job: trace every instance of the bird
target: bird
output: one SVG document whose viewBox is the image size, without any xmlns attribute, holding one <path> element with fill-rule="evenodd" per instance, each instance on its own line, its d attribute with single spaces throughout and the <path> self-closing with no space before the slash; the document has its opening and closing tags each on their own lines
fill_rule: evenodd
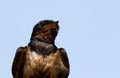
<svg viewBox="0 0 120 78">
<path fill-rule="evenodd" d="M 59 21 L 47 20 L 43 20 L 39 22 L 33 27 L 33 30 L 30 39 L 29 43 L 25 46 L 23 47 L 19 47 L 16 52 L 13 60 L 12 69 L 12 74 L 13 78 L 68 78 L 70 71 L 70 65 L 67 53 L 65 49 L 63 48 L 58 48 L 55 44 L 55 40 L 59 30 L 59 24 L 58 26 Z"/>
</svg>

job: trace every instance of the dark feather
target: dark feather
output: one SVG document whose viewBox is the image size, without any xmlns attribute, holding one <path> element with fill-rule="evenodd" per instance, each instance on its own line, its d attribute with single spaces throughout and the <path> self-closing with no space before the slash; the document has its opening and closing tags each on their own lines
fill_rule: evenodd
<svg viewBox="0 0 120 78">
<path fill-rule="evenodd" d="M 26 56 L 27 47 L 23 48 L 25 47 L 21 47 L 17 49 L 13 63 L 12 68 L 12 70 L 13 78 L 23 78 L 23 73 L 24 71 L 23 70 L 24 64 L 26 60 L 25 56 Z"/>
</svg>

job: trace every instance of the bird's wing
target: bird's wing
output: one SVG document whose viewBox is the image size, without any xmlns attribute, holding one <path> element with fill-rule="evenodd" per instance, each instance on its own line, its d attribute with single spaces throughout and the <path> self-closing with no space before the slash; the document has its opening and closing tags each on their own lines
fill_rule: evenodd
<svg viewBox="0 0 120 78">
<path fill-rule="evenodd" d="M 64 48 L 61 48 L 59 49 L 61 58 L 64 65 L 68 70 L 68 72 L 70 68 L 69 61 L 67 54 Z"/>
<path fill-rule="evenodd" d="M 13 78 L 23 78 L 23 69 L 25 61 L 26 51 L 27 51 L 27 47 L 19 47 L 16 52 L 13 63 L 12 68 L 12 72 Z"/>
</svg>

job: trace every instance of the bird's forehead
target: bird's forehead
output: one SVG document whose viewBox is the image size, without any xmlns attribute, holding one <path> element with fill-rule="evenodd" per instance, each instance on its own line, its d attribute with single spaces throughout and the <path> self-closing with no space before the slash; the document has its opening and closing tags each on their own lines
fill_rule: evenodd
<svg viewBox="0 0 120 78">
<path fill-rule="evenodd" d="M 52 20 L 43 20 L 41 21 L 36 24 L 40 24 L 38 25 L 42 27 L 45 25 L 56 22 Z"/>
<path fill-rule="evenodd" d="M 50 28 L 48 27 L 47 26 L 59 28 L 58 29 L 60 28 L 55 26 L 58 26 L 58 21 L 48 20 L 43 20 L 39 22 L 34 26 L 33 30 L 36 31 L 43 29 L 41 28 Z M 46 27 L 44 27 L 44 26 L 45 26 Z"/>
<path fill-rule="evenodd" d="M 44 26 L 55 22 L 56 21 L 50 20 L 43 20 L 39 22 L 35 25 L 33 29 L 35 30 L 40 29 Z"/>
</svg>

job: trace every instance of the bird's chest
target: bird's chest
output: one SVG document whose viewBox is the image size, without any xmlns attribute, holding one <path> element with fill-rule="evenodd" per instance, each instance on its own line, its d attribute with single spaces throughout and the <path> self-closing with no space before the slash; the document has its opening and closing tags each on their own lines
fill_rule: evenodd
<svg viewBox="0 0 120 78">
<path fill-rule="evenodd" d="M 35 77 L 35 75 L 36 75 L 42 78 L 42 76 L 45 76 L 43 78 L 52 78 L 53 77 L 54 78 L 57 74 L 58 73 L 54 71 L 58 71 L 58 72 L 63 68 L 59 68 L 62 67 L 61 61 L 58 53 L 56 52 L 55 54 L 51 54 L 45 57 L 41 55 L 36 53 L 37 52 L 27 52 L 26 61 L 26 63 L 24 67 L 24 72 L 26 76 L 32 76 L 27 78 L 32 78 L 34 76 L 34 78 L 38 78 L 39 77 Z"/>
</svg>

